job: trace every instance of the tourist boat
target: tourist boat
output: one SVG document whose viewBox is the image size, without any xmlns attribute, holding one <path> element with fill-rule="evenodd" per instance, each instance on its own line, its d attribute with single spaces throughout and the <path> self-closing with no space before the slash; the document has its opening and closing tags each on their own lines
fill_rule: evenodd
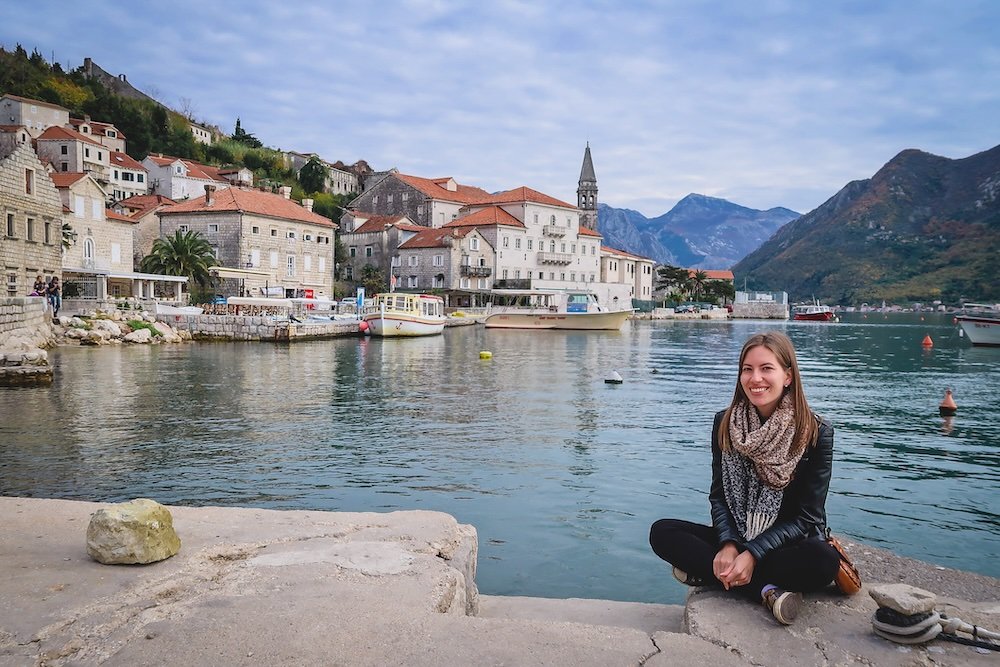
<svg viewBox="0 0 1000 667">
<path fill-rule="evenodd" d="M 444 313 L 444 303 L 441 297 L 431 295 L 392 292 L 376 295 L 375 299 L 365 307 L 362 319 L 371 335 L 385 337 L 408 337 L 440 334 L 443 330 L 447 319 Z"/>
<path fill-rule="evenodd" d="M 610 310 L 599 304 L 595 294 L 582 291 L 503 290 L 493 290 L 493 300 L 488 309 L 484 324 L 488 328 L 582 330 L 602 330 L 619 331 L 633 313 L 632 309 Z"/>
<path fill-rule="evenodd" d="M 793 320 L 804 321 L 811 321 L 828 322 L 833 320 L 835 316 L 834 312 L 829 306 L 813 303 L 793 306 L 792 313 Z"/>
<path fill-rule="evenodd" d="M 977 304 L 966 304 L 966 308 L 973 311 L 955 316 L 955 320 L 961 327 L 963 332 L 974 346 L 1000 346 L 1000 309 L 996 306 Z"/>
</svg>

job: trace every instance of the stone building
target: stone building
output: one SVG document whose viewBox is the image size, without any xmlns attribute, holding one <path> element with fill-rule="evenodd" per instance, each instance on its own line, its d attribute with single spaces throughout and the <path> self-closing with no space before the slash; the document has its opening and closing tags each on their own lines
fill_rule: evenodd
<svg viewBox="0 0 1000 667">
<path fill-rule="evenodd" d="M 369 264 L 381 271 L 383 276 L 388 280 L 399 246 L 426 228 L 414 224 L 406 215 L 377 216 L 353 210 L 342 220 L 346 220 L 347 231 L 339 234 L 346 256 L 338 271 L 339 278 L 348 281 L 360 281 L 364 267 Z"/>
<path fill-rule="evenodd" d="M 49 127 L 63 127 L 69 125 L 69 111 L 63 107 L 43 101 L 25 98 L 5 93 L 0 99 L 0 124 L 19 125 L 24 126 L 32 138 L 37 138 Z"/>
<path fill-rule="evenodd" d="M 398 290 L 425 292 L 430 290 L 443 291 L 447 307 L 479 307 L 487 303 L 492 285 L 492 266 L 494 262 L 494 249 L 488 240 L 489 235 L 495 238 L 495 223 L 473 224 L 452 224 L 442 227 L 423 230 L 399 246 L 393 261 L 392 273 Z"/>
<path fill-rule="evenodd" d="M 601 281 L 609 284 L 622 285 L 624 289 L 609 295 L 612 307 L 617 303 L 630 304 L 632 299 L 643 301 L 651 301 L 653 297 L 653 268 L 655 263 L 652 259 L 646 258 L 609 247 L 601 247 Z"/>
<path fill-rule="evenodd" d="M 312 211 L 312 200 L 304 199 L 301 205 L 289 199 L 290 188 L 283 188 L 280 195 L 234 187 L 217 190 L 208 185 L 202 196 L 159 210 L 161 235 L 168 238 L 178 231 L 195 231 L 213 247 L 220 267 L 213 271 L 221 281 L 218 292 L 226 296 L 245 295 L 266 295 L 331 297 L 333 284 L 334 232 L 336 227 L 332 221 Z"/>
<path fill-rule="evenodd" d="M 161 236 L 160 227 L 159 211 L 166 207 L 178 203 L 162 195 L 148 194 L 130 197 L 115 203 L 114 207 L 115 212 L 128 217 L 134 221 L 133 232 L 133 267 L 138 268 L 142 259 L 151 252 L 153 243 Z"/>
<path fill-rule="evenodd" d="M 299 171 L 313 158 L 319 159 L 326 172 L 324 180 L 324 191 L 336 195 L 342 195 L 356 193 L 361 189 L 358 175 L 352 171 L 341 162 L 334 164 L 324 161 L 315 153 L 305 154 L 289 150 L 284 156 L 286 164 L 295 171 L 297 176 Z"/>
<path fill-rule="evenodd" d="M 56 172 L 77 173 L 89 173 L 103 185 L 110 181 L 110 149 L 91 138 L 72 129 L 52 126 L 41 133 L 36 140 L 38 158 L 49 161 Z"/>
<path fill-rule="evenodd" d="M 62 207 L 59 194 L 29 142 L 17 142 L 15 133 L 14 140 L 0 140 L 0 250 L 0 266 L 3 270 L 4 296 L 21 297 L 29 295 L 36 276 L 41 275 L 47 280 L 61 272 L 62 237 L 61 230 Z"/>
<path fill-rule="evenodd" d="M 458 184 L 453 178 L 428 179 L 394 172 L 390 172 L 349 203 L 348 209 L 368 212 L 374 215 L 405 215 L 416 224 L 426 227 L 440 227 L 459 217 L 462 207 L 472 203 L 489 201 L 491 194 L 477 187 Z"/>
</svg>

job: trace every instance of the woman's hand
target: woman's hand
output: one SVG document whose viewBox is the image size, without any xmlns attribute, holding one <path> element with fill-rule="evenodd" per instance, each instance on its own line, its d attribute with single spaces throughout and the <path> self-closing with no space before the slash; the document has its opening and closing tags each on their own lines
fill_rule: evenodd
<svg viewBox="0 0 1000 667">
<path fill-rule="evenodd" d="M 731 567 L 733 563 L 739 555 L 739 551 L 736 545 L 731 542 L 726 542 L 718 552 L 713 561 L 713 575 L 728 588 L 723 579 L 723 573 L 728 571 Z"/>
<path fill-rule="evenodd" d="M 717 576 L 727 591 L 734 586 L 740 586 L 747 585 L 751 579 L 755 568 L 756 560 L 748 550 L 738 554 L 728 567 L 721 572 Z"/>
</svg>

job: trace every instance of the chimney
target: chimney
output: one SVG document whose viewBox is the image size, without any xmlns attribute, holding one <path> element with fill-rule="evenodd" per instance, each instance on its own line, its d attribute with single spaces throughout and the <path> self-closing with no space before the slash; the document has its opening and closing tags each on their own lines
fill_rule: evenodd
<svg viewBox="0 0 1000 667">
<path fill-rule="evenodd" d="M 204 185 L 206 201 L 205 204 L 207 206 L 212 206 L 214 203 L 214 193 L 216 189 L 216 186 L 208 184 Z"/>
<path fill-rule="evenodd" d="M 301 201 L 301 205 L 308 211 L 312 212 L 314 200 L 310 198 L 303 198 Z"/>
<path fill-rule="evenodd" d="M 290 199 L 291 187 L 287 186 L 282 186 L 278 188 L 280 196 L 286 199 Z"/>
</svg>

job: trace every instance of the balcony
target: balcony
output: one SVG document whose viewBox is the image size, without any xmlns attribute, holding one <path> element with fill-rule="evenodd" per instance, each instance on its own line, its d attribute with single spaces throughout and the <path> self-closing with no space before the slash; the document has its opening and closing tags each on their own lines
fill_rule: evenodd
<svg viewBox="0 0 1000 667">
<path fill-rule="evenodd" d="M 573 255 L 568 253 L 544 252 L 539 252 L 537 256 L 537 260 L 539 264 L 556 264 L 567 265 L 572 263 L 573 259 Z"/>
<path fill-rule="evenodd" d="M 559 238 L 564 237 L 567 231 L 567 228 L 554 225 L 545 225 L 543 228 L 543 234 L 546 236 Z"/>
<path fill-rule="evenodd" d="M 460 265 L 460 272 L 461 276 L 472 277 L 489 277 L 492 273 L 491 267 L 467 265 Z"/>
</svg>

